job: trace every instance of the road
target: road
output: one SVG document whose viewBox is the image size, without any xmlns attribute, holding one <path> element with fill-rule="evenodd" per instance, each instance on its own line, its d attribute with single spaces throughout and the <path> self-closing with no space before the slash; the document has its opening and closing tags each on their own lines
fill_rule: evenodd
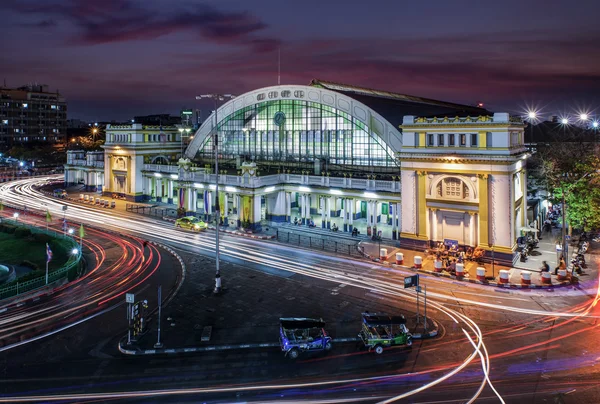
<svg viewBox="0 0 600 404">
<path fill-rule="evenodd" d="M 227 402 L 233 400 L 249 401 L 314 400 L 385 402 L 408 400 L 412 402 L 465 402 L 476 399 L 480 402 L 564 402 L 591 403 L 600 402 L 597 364 L 600 359 L 597 283 L 587 290 L 568 288 L 551 291 L 539 290 L 500 290 L 473 284 L 457 283 L 441 278 L 422 276 L 420 281 L 427 286 L 430 314 L 440 321 L 445 332 L 441 338 L 417 343 L 410 352 L 395 350 L 381 359 L 357 353 L 355 347 L 345 347 L 331 356 L 291 366 L 277 352 L 240 352 L 172 358 L 106 358 L 104 367 L 115 370 L 98 382 L 83 385 L 69 383 L 69 369 L 62 369 L 62 389 L 25 388 L 28 378 L 22 383 L 10 377 L 5 381 L 6 392 L 22 395 L 57 394 L 63 399 L 82 401 L 82 396 L 65 396 L 84 392 L 112 393 L 124 398 L 152 397 L 161 402 L 210 400 Z M 380 267 L 369 262 L 330 255 L 280 244 L 223 235 L 221 239 L 223 265 L 240 265 L 282 277 L 305 277 L 307 282 L 331 282 L 348 285 L 349 290 L 368 292 L 369 296 L 396 302 L 399 308 L 414 310 L 415 295 L 413 290 L 403 289 L 403 278 L 413 272 Z M 122 212 L 108 212 L 70 202 L 57 201 L 38 192 L 33 186 L 40 178 L 5 184 L 0 188 L 0 196 L 6 203 L 27 204 L 29 209 L 49 210 L 53 215 L 62 215 L 62 204 L 68 204 L 67 219 L 167 244 L 186 252 L 214 257 L 214 232 L 193 234 L 177 230 L 163 221 Z M 38 386 L 44 376 L 29 369 L 30 380 Z M 94 396 L 86 399 L 107 400 L 109 396 Z M 74 378 L 85 376 L 74 370 Z M 33 402 L 51 398 L 34 397 Z M 90 372 L 97 372 L 97 366 L 90 366 Z M 98 365 L 97 359 L 85 358 Z"/>
</svg>

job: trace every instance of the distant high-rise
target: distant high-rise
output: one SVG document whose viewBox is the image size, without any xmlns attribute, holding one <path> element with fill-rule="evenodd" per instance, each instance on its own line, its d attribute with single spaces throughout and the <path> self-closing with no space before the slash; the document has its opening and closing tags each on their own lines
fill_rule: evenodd
<svg viewBox="0 0 600 404">
<path fill-rule="evenodd" d="M 10 146 L 20 143 L 42 142 L 53 143 L 64 143 L 66 139 L 67 119 L 67 102 L 58 92 L 50 92 L 47 85 L 30 84 L 14 89 L 0 86 L 0 144 Z"/>
</svg>

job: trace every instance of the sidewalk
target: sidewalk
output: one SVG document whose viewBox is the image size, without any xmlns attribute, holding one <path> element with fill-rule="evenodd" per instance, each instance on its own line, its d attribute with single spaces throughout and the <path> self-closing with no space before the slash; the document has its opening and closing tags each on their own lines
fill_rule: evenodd
<svg viewBox="0 0 600 404">
<path fill-rule="evenodd" d="M 279 348 L 279 319 L 283 317 L 301 317 L 322 318 L 326 323 L 325 329 L 332 336 L 334 344 L 356 343 L 361 326 L 361 313 L 366 311 L 394 315 L 404 314 L 407 319 L 407 326 L 417 340 L 437 336 L 438 323 L 429 317 L 427 333 L 423 328 L 421 316 L 421 325 L 416 324 L 414 310 L 408 312 L 409 304 L 385 299 L 369 291 L 317 279 L 292 276 L 286 277 L 274 276 L 258 271 L 249 271 L 238 265 L 222 263 L 223 291 L 218 295 L 213 294 L 214 264 L 210 259 L 180 252 L 187 268 L 185 281 L 181 289 L 170 304 L 162 309 L 161 340 L 163 347 L 159 349 L 154 348 L 157 338 L 157 321 L 154 317 L 149 324 L 149 330 L 131 347 L 126 346 L 126 341 L 120 341 L 119 348 L 124 354 L 137 355 L 168 354 L 237 349 Z"/>
<path fill-rule="evenodd" d="M 571 281 L 559 281 L 554 273 L 553 261 L 547 260 L 551 268 L 551 284 L 542 284 L 540 269 L 535 269 L 530 265 L 526 268 L 516 268 L 503 265 L 487 263 L 481 264 L 471 261 L 465 261 L 464 266 L 465 277 L 460 279 L 444 270 L 440 273 L 434 271 L 435 256 L 427 255 L 422 252 L 406 249 L 402 249 L 385 241 L 380 242 L 366 241 L 361 241 L 358 247 L 362 254 L 367 258 L 382 264 L 400 268 L 409 268 L 415 270 L 414 261 L 415 256 L 422 256 L 422 268 L 417 271 L 436 276 L 473 283 L 497 287 L 522 288 L 551 288 L 571 285 Z M 584 269 L 584 274 L 579 276 L 579 285 L 585 286 L 587 282 L 595 282 L 598 269 L 588 264 L 588 268 Z M 499 270 L 509 270 L 509 280 L 507 284 L 499 284 Z M 521 280 L 521 271 L 531 271 L 531 285 L 524 285 Z M 477 280 L 476 271 L 478 267 L 485 268 L 485 281 Z M 396 265 L 396 253 L 404 253 L 404 265 Z M 379 260 L 380 248 L 388 250 L 385 259 Z M 600 248 L 598 244 L 591 242 L 590 251 Z M 539 264 L 535 264 L 538 268 L 542 265 L 540 259 Z M 587 262 L 591 264 L 591 260 L 587 258 Z"/>
</svg>

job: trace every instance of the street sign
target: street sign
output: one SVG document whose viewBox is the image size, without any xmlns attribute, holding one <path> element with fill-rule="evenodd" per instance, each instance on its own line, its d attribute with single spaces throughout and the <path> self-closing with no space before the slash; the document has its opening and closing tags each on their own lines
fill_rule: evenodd
<svg viewBox="0 0 600 404">
<path fill-rule="evenodd" d="M 565 236 L 566 240 L 570 240 L 571 238 L 571 236 L 569 235 L 567 235 Z"/>
<path fill-rule="evenodd" d="M 62 208 L 63 211 L 66 211 L 68 207 L 67 205 L 63 205 Z"/>
<path fill-rule="evenodd" d="M 127 293 L 126 296 L 126 303 L 128 303 L 133 304 L 135 299 L 135 295 L 132 293 Z"/>
<path fill-rule="evenodd" d="M 420 285 L 419 284 L 419 274 L 407 277 L 404 278 L 404 288 L 408 288 L 416 286 Z"/>
</svg>

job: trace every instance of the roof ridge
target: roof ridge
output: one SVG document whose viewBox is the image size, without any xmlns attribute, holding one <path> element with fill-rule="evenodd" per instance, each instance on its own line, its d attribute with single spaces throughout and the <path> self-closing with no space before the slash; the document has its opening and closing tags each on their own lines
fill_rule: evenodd
<svg viewBox="0 0 600 404">
<path fill-rule="evenodd" d="M 444 101 L 404 94 L 358 86 L 345 84 L 337 82 L 317 79 L 315 78 L 308 84 L 311 86 L 318 86 L 320 85 L 326 87 L 330 85 L 336 86 L 347 89 L 338 91 L 358 92 L 366 96 L 372 96 L 391 99 L 399 99 L 401 98 L 409 101 L 458 108 L 462 108 L 479 109 L 483 111 L 487 111 L 484 108 L 451 102 Z"/>
</svg>

